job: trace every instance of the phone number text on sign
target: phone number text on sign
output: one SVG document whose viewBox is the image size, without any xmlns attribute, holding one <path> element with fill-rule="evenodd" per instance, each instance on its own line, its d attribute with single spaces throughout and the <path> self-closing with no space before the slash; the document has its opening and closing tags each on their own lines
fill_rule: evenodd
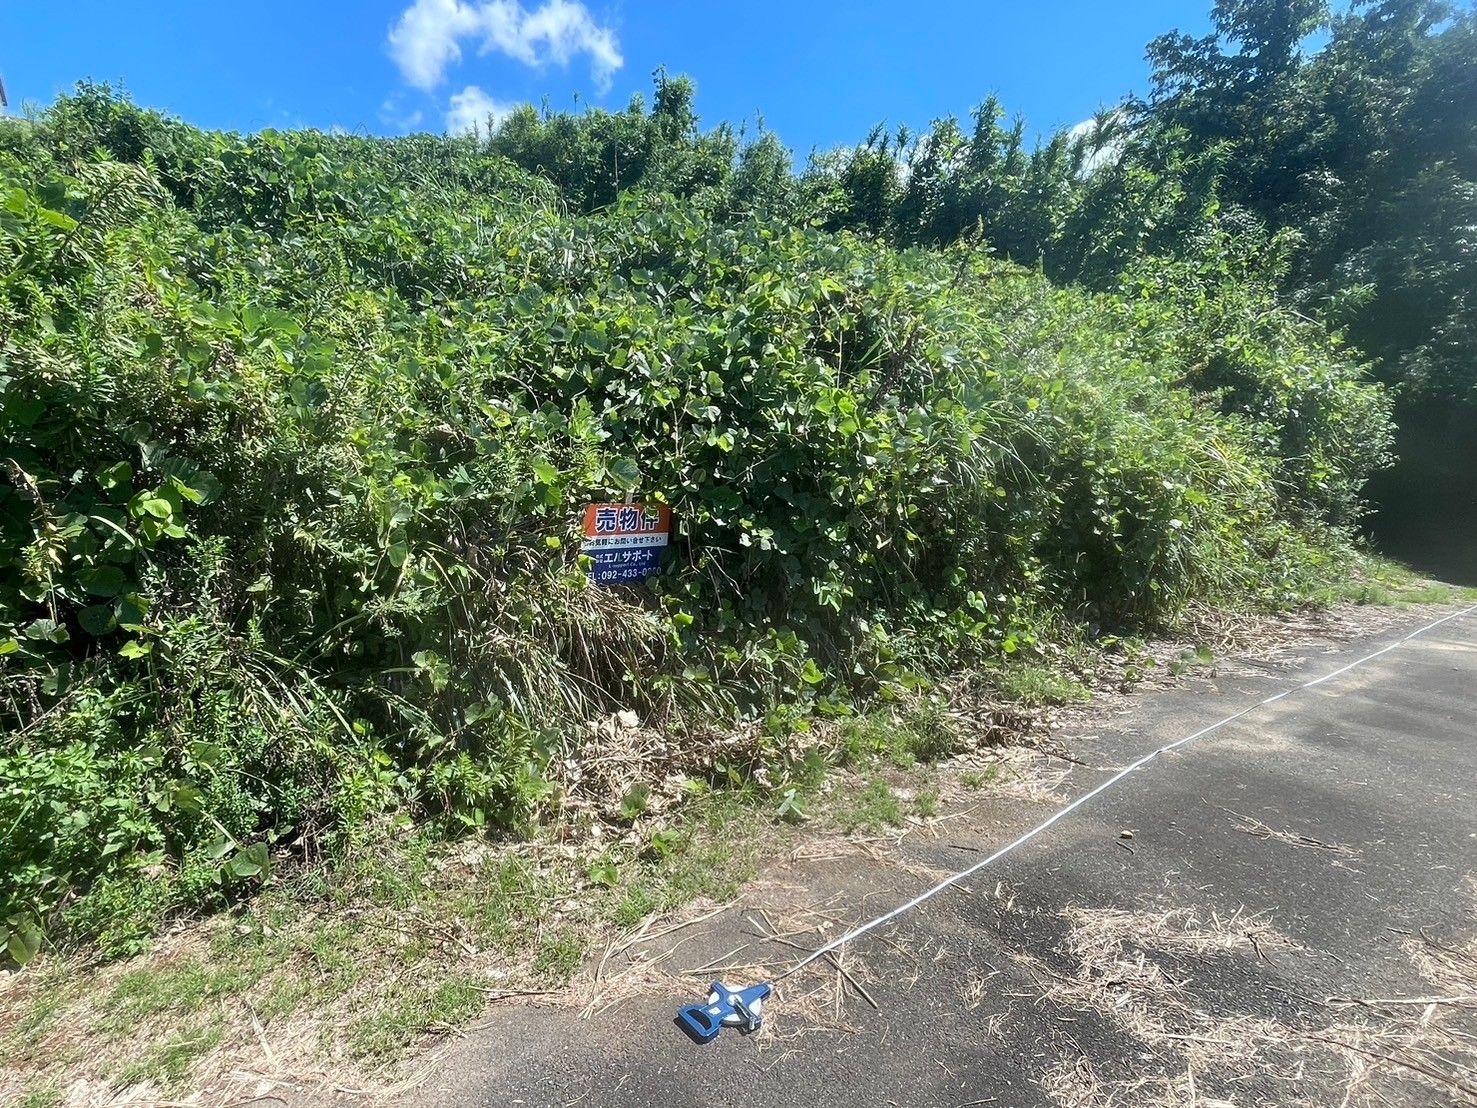
<svg viewBox="0 0 1477 1108">
<path fill-rule="evenodd" d="M 580 550 L 592 559 L 591 578 L 597 585 L 616 585 L 638 583 L 656 572 L 662 551 L 669 544 L 671 524 L 670 508 L 661 505 L 621 504 L 593 504 L 586 507 L 584 521 L 584 540 Z"/>
</svg>

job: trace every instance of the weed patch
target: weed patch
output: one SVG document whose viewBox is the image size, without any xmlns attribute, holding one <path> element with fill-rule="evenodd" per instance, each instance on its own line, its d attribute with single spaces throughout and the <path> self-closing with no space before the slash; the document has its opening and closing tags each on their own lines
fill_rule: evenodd
<svg viewBox="0 0 1477 1108">
<path fill-rule="evenodd" d="M 1000 766 L 992 764 L 981 770 L 971 770 L 963 772 L 960 777 L 961 783 L 970 789 L 981 790 L 989 788 L 994 782 L 998 781 L 1001 775 Z"/>
<path fill-rule="evenodd" d="M 585 942 L 577 932 L 571 929 L 562 929 L 541 940 L 533 964 L 534 971 L 558 984 L 565 984 L 579 967 L 584 959 L 587 949 Z"/>
<path fill-rule="evenodd" d="M 470 980 L 452 974 L 433 986 L 416 985 L 399 989 L 373 1013 L 354 1020 L 347 1029 L 346 1044 L 351 1056 L 360 1061 L 381 1064 L 397 1059 L 422 1035 L 428 1032 L 454 1028 L 482 1010 L 486 1003 L 487 990 Z"/>
<path fill-rule="evenodd" d="M 16 1108 L 58 1108 L 66 1102 L 62 1091 L 52 1086 L 43 1086 L 28 1090 L 22 1094 L 16 1104 Z"/>
<path fill-rule="evenodd" d="M 914 797 L 914 808 L 917 815 L 921 818 L 927 819 L 937 816 L 940 810 L 940 799 L 938 794 L 931 790 L 922 790 Z"/>
<path fill-rule="evenodd" d="M 861 830 L 876 834 L 901 824 L 904 818 L 902 804 L 891 785 L 883 778 L 878 777 L 871 780 L 861 789 L 840 804 L 836 813 L 836 822 L 843 831 L 850 833 Z"/>
<path fill-rule="evenodd" d="M 128 1086 L 148 1082 L 164 1089 L 177 1089 L 189 1076 L 196 1061 L 219 1045 L 224 1037 L 223 1023 L 219 1018 L 202 1024 L 198 1024 L 149 1047 L 139 1059 L 126 1065 L 119 1071 L 118 1080 L 121 1085 Z"/>
<path fill-rule="evenodd" d="M 1091 694 L 1087 687 L 1077 678 L 1046 665 L 1024 662 L 1008 665 L 992 673 L 991 678 L 1003 697 L 1009 701 L 1033 707 L 1056 706 L 1087 701 Z"/>
<path fill-rule="evenodd" d="M 962 742 L 957 731 L 940 704 L 924 702 L 904 709 L 891 709 L 868 712 L 844 721 L 837 727 L 835 740 L 837 760 L 845 767 L 862 768 L 882 763 L 904 768 L 920 763 L 933 762 L 952 754 Z"/>
</svg>

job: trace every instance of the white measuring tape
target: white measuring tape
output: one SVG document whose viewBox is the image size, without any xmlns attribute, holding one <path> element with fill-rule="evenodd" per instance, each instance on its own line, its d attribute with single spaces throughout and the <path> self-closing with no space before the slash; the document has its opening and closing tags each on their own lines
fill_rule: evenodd
<svg viewBox="0 0 1477 1108">
<path fill-rule="evenodd" d="M 911 910 L 948 888 L 978 872 L 1030 841 L 1076 809 L 1162 754 L 1188 744 L 1260 708 L 1276 702 L 1292 694 L 1319 685 L 1387 653 L 1409 641 L 1451 620 L 1477 612 L 1476 604 L 1430 623 L 1375 651 L 1325 675 L 1267 697 L 1185 737 L 1157 749 L 1138 759 L 999 850 L 973 865 L 953 875 L 909 901 L 859 926 L 812 953 L 775 979 L 786 977 L 882 924 Z"/>
</svg>

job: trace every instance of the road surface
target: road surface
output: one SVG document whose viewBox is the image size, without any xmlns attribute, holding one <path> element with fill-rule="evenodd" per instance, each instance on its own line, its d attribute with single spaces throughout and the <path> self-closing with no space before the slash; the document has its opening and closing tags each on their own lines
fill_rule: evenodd
<svg viewBox="0 0 1477 1108">
<path fill-rule="evenodd" d="M 981 873 L 843 948 L 841 963 L 856 985 L 825 961 L 782 980 L 762 1032 L 694 1046 L 671 1022 L 678 1005 L 701 1000 L 705 977 L 682 972 L 720 964 L 767 963 L 770 977 L 854 923 L 874 917 L 988 854 L 1143 754 L 1396 641 L 1433 616 L 1426 613 L 1371 639 L 1313 647 L 1283 664 L 1227 666 L 1214 677 L 1135 699 L 1132 711 L 1094 734 L 1069 736 L 1077 766 L 1033 793 L 990 801 L 895 844 L 819 847 L 765 875 L 728 911 L 622 952 L 608 964 L 592 1017 L 565 1003 L 494 1007 L 485 1026 L 458 1043 L 410 1103 L 503 1106 L 936 1106 L 1407 1105 L 1477 1104 L 1477 635 L 1477 613 L 1457 617 L 1315 687 L 1298 690 L 1144 766 Z"/>
</svg>

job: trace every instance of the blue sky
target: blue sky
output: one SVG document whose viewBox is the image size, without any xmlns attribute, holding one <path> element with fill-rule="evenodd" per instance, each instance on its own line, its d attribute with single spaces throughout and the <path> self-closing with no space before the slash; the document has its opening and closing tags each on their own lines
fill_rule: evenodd
<svg viewBox="0 0 1477 1108">
<path fill-rule="evenodd" d="M 567 0 L 260 0 L 253 4 L 69 0 L 65 5 L 9 0 L 0 5 L 0 70 L 13 103 L 47 103 L 82 77 L 124 85 L 135 99 L 203 126 L 242 130 L 307 126 L 377 133 L 444 129 L 521 102 L 622 108 L 634 92 L 650 93 L 652 71 L 659 65 L 694 76 L 703 123 L 754 119 L 756 113 L 798 153 L 860 140 L 876 122 L 924 127 L 941 114 L 963 115 L 993 91 L 1038 134 L 1071 125 L 1148 84 L 1144 45 L 1172 27 L 1198 34 L 1207 31 L 1210 0 L 1044 0 L 918 0 L 914 3 L 715 0 L 710 2 Z"/>
</svg>

